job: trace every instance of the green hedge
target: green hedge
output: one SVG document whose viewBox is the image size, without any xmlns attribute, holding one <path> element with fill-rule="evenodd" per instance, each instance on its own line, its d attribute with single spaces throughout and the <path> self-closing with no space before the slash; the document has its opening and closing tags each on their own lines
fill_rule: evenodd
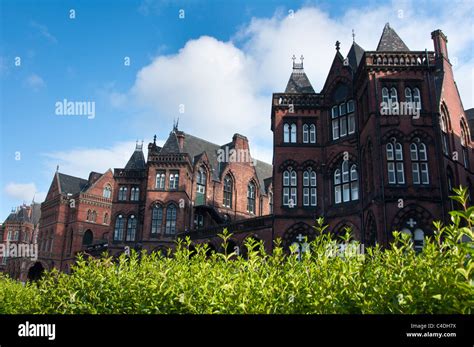
<svg viewBox="0 0 474 347">
<path fill-rule="evenodd" d="M 465 207 L 461 210 L 451 212 L 452 224 L 445 226 L 435 222 L 435 237 L 426 239 L 423 251 L 417 254 L 406 236 L 396 232 L 390 248 L 383 250 L 378 247 L 366 248 L 363 255 L 330 255 L 327 250 L 337 244 L 324 230 L 323 220 L 319 218 L 315 227 L 319 234 L 311 244 L 311 250 L 298 259 L 298 254 L 287 255 L 278 244 L 271 255 L 265 253 L 261 244 L 249 244 L 248 260 L 232 254 L 214 253 L 207 257 L 205 248 L 198 246 L 195 254 L 188 248 L 190 241 L 178 243 L 177 251 L 170 257 L 158 254 L 134 253 L 128 258 L 123 254 L 117 263 L 110 257 L 85 260 L 79 257 L 71 275 L 50 271 L 39 282 L 25 285 L 0 276 L 0 313 L 59 313 L 64 314 L 87 313 L 221 313 L 416 313 L 471 313 L 474 306 L 473 277 L 473 235 L 471 228 L 474 218 L 474 207 L 467 207 L 467 190 L 461 189 L 455 198 Z M 221 236 L 225 243 L 231 236 L 225 232 Z M 349 244 L 348 234 L 338 243 Z M 471 242 L 459 242 L 464 235 Z"/>
</svg>

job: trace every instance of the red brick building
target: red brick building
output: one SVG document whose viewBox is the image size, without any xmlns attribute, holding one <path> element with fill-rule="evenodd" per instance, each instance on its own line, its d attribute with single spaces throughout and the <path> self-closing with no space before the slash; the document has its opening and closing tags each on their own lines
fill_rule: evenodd
<svg viewBox="0 0 474 347">
<path fill-rule="evenodd" d="M 145 160 L 142 146 L 138 144 L 126 166 L 101 174 L 92 172 L 87 180 L 56 173 L 45 201 L 42 205 L 38 242 L 40 253 L 37 269 L 55 267 L 66 272 L 78 251 L 96 254 L 106 249 L 114 255 L 131 248 L 153 251 L 173 248 L 178 237 L 190 237 L 194 243 L 207 243 L 210 249 L 222 251 L 219 235 L 224 227 L 234 234 L 228 248 L 245 251 L 244 243 L 247 238 L 262 240 L 267 250 L 271 251 L 275 238 L 282 238 L 284 248 L 294 244 L 304 249 L 304 238 L 311 240 L 315 235 L 313 227 L 316 217 L 323 216 L 329 225 L 328 232 L 338 235 L 350 226 L 354 238 L 367 245 L 378 243 L 385 246 L 390 242 L 393 230 L 400 230 L 411 235 L 417 250 L 423 248 L 424 236 L 432 235 L 432 221 L 439 219 L 448 220 L 448 212 L 455 206 L 448 197 L 457 185 L 467 186 L 472 197 L 473 163 L 473 144 L 469 124 L 474 118 L 472 110 L 464 112 L 449 60 L 446 37 L 439 29 L 431 33 L 434 51 L 411 50 L 387 23 L 375 50 L 367 51 L 354 42 L 345 58 L 340 51 L 340 43 L 336 42 L 336 52 L 325 82 L 317 94 L 304 71 L 303 61 L 294 64 L 285 92 L 272 95 L 271 128 L 273 135 L 273 166 L 253 159 L 246 136 L 235 134 L 228 144 L 218 145 L 183 132 L 175 125 L 163 147 L 156 146 L 156 139 L 148 145 L 148 155 Z"/>
<path fill-rule="evenodd" d="M 285 247 L 298 242 L 299 235 L 314 238 L 314 221 L 317 216 L 324 216 L 333 234 L 339 234 L 347 227 L 351 227 L 355 238 L 369 245 L 376 242 L 386 245 L 391 240 L 392 230 L 400 230 L 413 236 L 416 249 L 423 247 L 423 237 L 432 234 L 432 221 L 439 219 L 448 219 L 448 212 L 453 206 L 448 196 L 454 187 L 461 185 L 469 187 L 472 195 L 473 163 L 473 151 L 469 127 L 455 82 L 448 54 L 446 37 L 439 29 L 431 33 L 435 51 L 411 51 L 388 23 L 384 29 L 376 51 L 365 51 L 354 41 L 346 58 L 340 52 L 339 42 L 336 43 L 336 53 L 326 81 L 320 93 L 315 93 L 304 71 L 302 62 L 293 64 L 293 72 L 284 93 L 274 93 L 272 101 L 272 129 L 274 136 L 274 232 L 276 237 L 283 237 Z"/>
<path fill-rule="evenodd" d="M 0 238 L 4 246 L 3 253 L 0 257 L 0 271 L 8 273 L 10 277 L 19 279 L 26 282 L 29 269 L 34 265 L 35 261 L 34 257 L 38 257 L 37 250 L 37 239 L 39 231 L 39 223 L 41 212 L 41 205 L 33 202 L 31 205 L 24 204 L 18 207 L 10 213 L 0 228 Z M 28 254 L 23 254 L 17 250 L 24 247 L 27 247 Z M 12 245 L 15 250 L 13 254 L 10 253 Z"/>
</svg>

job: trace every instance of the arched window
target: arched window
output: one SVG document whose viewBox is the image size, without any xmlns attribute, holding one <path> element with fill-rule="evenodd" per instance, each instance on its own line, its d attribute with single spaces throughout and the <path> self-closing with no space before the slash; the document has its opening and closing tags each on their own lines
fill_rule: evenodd
<svg viewBox="0 0 474 347">
<path fill-rule="evenodd" d="M 152 209 L 152 215 L 151 232 L 152 236 L 155 236 L 161 233 L 162 231 L 163 212 L 163 208 L 159 205 L 154 205 Z"/>
<path fill-rule="evenodd" d="M 418 88 L 414 88 L 412 91 L 413 98 L 413 102 L 416 110 L 421 110 L 422 107 L 421 98 L 420 90 Z"/>
<path fill-rule="evenodd" d="M 404 184 L 405 182 L 404 170 L 403 157 L 403 148 L 401 144 L 395 140 L 393 140 L 393 143 L 388 143 L 386 146 L 387 166 L 388 172 L 388 180 L 389 184 Z"/>
<path fill-rule="evenodd" d="M 414 248 L 416 252 L 420 252 L 423 249 L 424 245 L 424 233 L 422 229 L 418 228 L 414 230 Z"/>
<path fill-rule="evenodd" d="M 112 189 L 110 185 L 106 185 L 103 189 L 103 197 L 106 198 L 110 199 L 112 194 Z"/>
<path fill-rule="evenodd" d="M 126 237 L 126 241 L 135 241 L 136 235 L 137 224 L 137 220 L 135 216 L 134 215 L 130 215 L 128 219 Z"/>
<path fill-rule="evenodd" d="M 283 206 L 293 207 L 297 205 L 297 176 L 296 172 L 290 167 L 283 172 Z"/>
<path fill-rule="evenodd" d="M 87 213 L 86 221 L 91 221 L 92 219 L 92 211 L 90 210 L 88 210 Z"/>
<path fill-rule="evenodd" d="M 308 124 L 304 124 L 303 127 L 303 143 L 309 143 L 309 128 Z"/>
<path fill-rule="evenodd" d="M 297 125 L 294 123 L 292 123 L 290 127 L 291 128 L 290 133 L 290 142 L 292 143 L 296 143 L 297 141 Z"/>
<path fill-rule="evenodd" d="M 388 88 L 384 87 L 382 89 L 382 111 L 388 112 L 390 109 L 390 100 L 389 95 Z"/>
<path fill-rule="evenodd" d="M 233 185 L 231 176 L 230 175 L 226 175 L 224 179 L 223 199 L 223 206 L 228 208 L 232 208 L 232 207 Z"/>
<path fill-rule="evenodd" d="M 91 230 L 86 230 L 86 231 L 83 236 L 82 245 L 85 246 L 91 245 L 93 242 L 93 234 Z"/>
<path fill-rule="evenodd" d="M 334 200 L 335 204 L 352 201 L 358 200 L 358 194 L 359 188 L 357 167 L 355 163 L 351 165 L 348 160 L 344 160 L 341 165 L 335 169 L 334 174 Z"/>
<path fill-rule="evenodd" d="M 463 123 L 462 121 L 461 123 L 461 143 L 463 155 L 463 163 L 464 167 L 468 169 L 470 167 L 469 162 L 469 157 L 468 152 L 467 145 L 469 142 L 468 135 L 469 133 Z"/>
<path fill-rule="evenodd" d="M 132 187 L 131 189 L 131 193 L 130 200 L 133 201 L 138 201 L 139 199 L 139 187 Z"/>
<path fill-rule="evenodd" d="M 109 222 L 109 217 L 108 213 L 105 213 L 103 219 L 103 224 L 108 224 Z"/>
<path fill-rule="evenodd" d="M 247 212 L 249 212 L 251 214 L 255 214 L 255 210 L 256 192 L 256 187 L 254 183 L 252 182 L 251 181 L 248 185 L 247 196 Z"/>
<path fill-rule="evenodd" d="M 95 210 L 93 211 L 92 212 L 91 217 L 91 221 L 94 222 L 96 222 L 97 218 L 97 214 Z"/>
<path fill-rule="evenodd" d="M 285 122 L 284 127 L 284 135 L 283 142 L 285 143 L 289 143 L 290 141 L 290 131 L 289 127 L 290 128 L 289 124 L 286 124 Z"/>
<path fill-rule="evenodd" d="M 174 235 L 176 232 L 177 211 L 177 210 L 176 206 L 172 204 L 167 207 L 166 216 L 166 221 L 165 234 L 168 235 Z"/>
<path fill-rule="evenodd" d="M 303 126 L 303 143 L 312 143 L 312 144 L 316 143 L 316 128 L 315 124 L 309 124 L 311 125 L 305 124 Z"/>
<path fill-rule="evenodd" d="M 197 176 L 197 189 L 196 200 L 195 204 L 197 205 L 201 205 L 205 204 L 206 189 L 207 181 L 207 174 L 206 170 L 202 167 L 198 169 Z"/>
<path fill-rule="evenodd" d="M 127 199 L 127 188 L 126 186 L 122 186 L 119 188 L 119 192 L 118 199 L 120 201 L 126 201 Z"/>
<path fill-rule="evenodd" d="M 441 135 L 442 149 L 444 154 L 449 156 L 449 147 L 448 136 L 447 117 L 445 112 L 443 108 L 440 120 Z"/>
<path fill-rule="evenodd" d="M 115 223 L 114 234 L 114 241 L 119 241 L 123 240 L 125 227 L 125 220 L 122 215 L 119 215 L 116 219 Z"/>
<path fill-rule="evenodd" d="M 171 171 L 169 177 L 169 189 L 172 190 L 177 190 L 179 186 L 179 171 Z"/>
<path fill-rule="evenodd" d="M 164 171 L 158 171 L 156 175 L 156 179 L 155 186 L 156 189 L 165 189 L 165 180 L 166 176 Z"/>
<path fill-rule="evenodd" d="M 398 102 L 398 98 L 397 89 L 394 87 L 393 86 L 390 90 L 390 101 L 391 105 L 390 105 L 392 113 L 394 114 L 398 114 L 399 107 Z"/>
<path fill-rule="evenodd" d="M 303 172 L 303 206 L 317 206 L 317 181 L 316 172 L 309 168 L 309 169 Z"/>
<path fill-rule="evenodd" d="M 426 145 L 417 138 L 416 138 L 414 142 L 410 144 L 410 153 L 412 164 L 413 184 L 429 184 L 429 174 L 427 154 L 427 150 Z"/>
<path fill-rule="evenodd" d="M 417 87 L 412 89 L 406 86 L 405 91 L 405 100 L 407 104 L 407 109 L 411 111 L 412 110 L 420 110 L 421 108 L 421 98 L 420 91 Z"/>
<path fill-rule="evenodd" d="M 316 126 L 315 124 L 311 124 L 310 127 L 310 143 L 316 143 Z"/>
</svg>

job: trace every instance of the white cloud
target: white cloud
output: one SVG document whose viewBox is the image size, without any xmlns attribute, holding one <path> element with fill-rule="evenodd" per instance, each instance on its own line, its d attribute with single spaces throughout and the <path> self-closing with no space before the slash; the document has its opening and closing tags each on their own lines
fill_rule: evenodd
<svg viewBox="0 0 474 347">
<path fill-rule="evenodd" d="M 35 183 L 17 183 L 11 182 L 5 186 L 4 191 L 6 195 L 13 199 L 28 203 L 32 201 L 33 196 L 36 202 L 42 202 L 46 196 L 46 192 L 38 192 Z"/>
<path fill-rule="evenodd" d="M 106 148 L 75 148 L 70 150 L 53 152 L 42 154 L 47 158 L 45 162 L 47 172 L 49 175 L 56 170 L 56 166 L 59 165 L 59 172 L 82 178 L 87 179 L 91 171 L 103 173 L 110 168 L 112 169 L 125 167 L 135 149 L 136 142 L 130 141 L 117 143 L 110 147 Z M 144 143 L 143 148 L 144 155 L 146 160 L 147 154 L 147 143 Z M 162 146 L 164 141 L 157 141 L 157 144 Z"/>
<path fill-rule="evenodd" d="M 36 22 L 35 21 L 31 21 L 30 24 L 39 34 L 40 35 L 47 39 L 49 42 L 53 43 L 57 43 L 57 39 L 51 34 L 46 26 Z"/>
<path fill-rule="evenodd" d="M 34 74 L 29 75 L 26 80 L 27 85 L 35 91 L 37 91 L 42 88 L 46 86 L 46 85 L 43 79 L 38 75 L 33 73 Z"/>
<path fill-rule="evenodd" d="M 171 128 L 172 119 L 180 116 L 180 126 L 183 130 L 213 142 L 222 143 L 229 141 L 235 132 L 246 135 L 251 142 L 271 149 L 272 139 L 270 128 L 271 92 L 283 92 L 291 72 L 291 56 L 303 54 L 305 70 L 316 92 L 321 90 L 336 52 L 334 45 L 336 40 L 341 41 L 341 54 L 346 55 L 352 42 L 352 28 L 356 34 L 356 40 L 365 50 L 375 50 L 385 23 L 389 21 L 411 50 L 434 50 L 430 33 L 440 27 L 449 38 L 448 48 L 451 57 L 457 57 L 459 69 L 454 72 L 465 108 L 474 106 L 472 87 L 472 73 L 474 65 L 470 52 L 473 44 L 471 13 L 474 5 L 466 1 L 448 7 L 408 1 L 395 1 L 391 4 L 341 9 L 339 17 L 332 17 L 327 11 L 314 7 L 306 7 L 295 11 L 293 18 L 280 9 L 270 18 L 254 18 L 229 41 L 225 42 L 206 36 L 188 41 L 178 53 L 173 55 L 158 55 L 150 64 L 139 71 L 134 84 L 127 94 L 110 92 L 110 102 L 115 108 L 136 105 L 142 108 L 140 114 L 150 114 L 149 119 L 142 124 L 158 121 L 166 127 Z M 186 107 L 182 115 L 178 111 L 180 103 Z"/>
</svg>

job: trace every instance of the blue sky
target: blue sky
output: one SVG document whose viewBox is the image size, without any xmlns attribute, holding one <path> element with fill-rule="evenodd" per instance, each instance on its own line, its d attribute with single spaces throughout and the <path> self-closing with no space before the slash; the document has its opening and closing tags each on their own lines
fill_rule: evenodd
<svg viewBox="0 0 474 347">
<path fill-rule="evenodd" d="M 341 40 L 343 54 L 347 53 L 352 40 L 351 31 L 355 29 L 357 42 L 367 50 L 375 49 L 385 22 L 389 22 L 411 49 L 433 49 L 430 32 L 439 28 L 447 34 L 449 54 L 455 62 L 455 74 L 466 110 L 473 106 L 473 4 L 469 1 L 452 2 L 394 1 L 177 1 L 23 1 L 1 0 L 0 11 L 0 130 L 1 134 L 0 183 L 0 220 L 4 220 L 12 207 L 31 200 L 34 194 L 39 202 L 45 197 L 57 164 L 61 172 L 86 178 L 90 170 L 103 172 L 108 168 L 124 166 L 138 139 L 149 142 L 155 133 L 161 143 L 166 138 L 176 117 L 180 117 L 180 129 L 217 143 L 226 143 L 236 131 L 249 137 L 254 156 L 271 162 L 270 102 L 272 93 L 283 90 L 291 70 L 291 54 L 305 54 L 305 69 L 315 89 L 320 91 L 334 54 L 334 41 Z M 96 116 L 92 119 L 82 116 L 59 116 L 55 114 L 55 103 L 63 100 L 95 102 Z M 179 114 L 178 105 L 184 105 L 186 112 Z M 21 58 L 21 66 L 15 66 L 16 57 Z M 130 57 L 130 66 L 124 65 L 125 57 Z M 71 9 L 75 11 L 75 19 L 70 18 Z M 180 10 L 184 10 L 184 18 L 179 18 Z"/>
</svg>

